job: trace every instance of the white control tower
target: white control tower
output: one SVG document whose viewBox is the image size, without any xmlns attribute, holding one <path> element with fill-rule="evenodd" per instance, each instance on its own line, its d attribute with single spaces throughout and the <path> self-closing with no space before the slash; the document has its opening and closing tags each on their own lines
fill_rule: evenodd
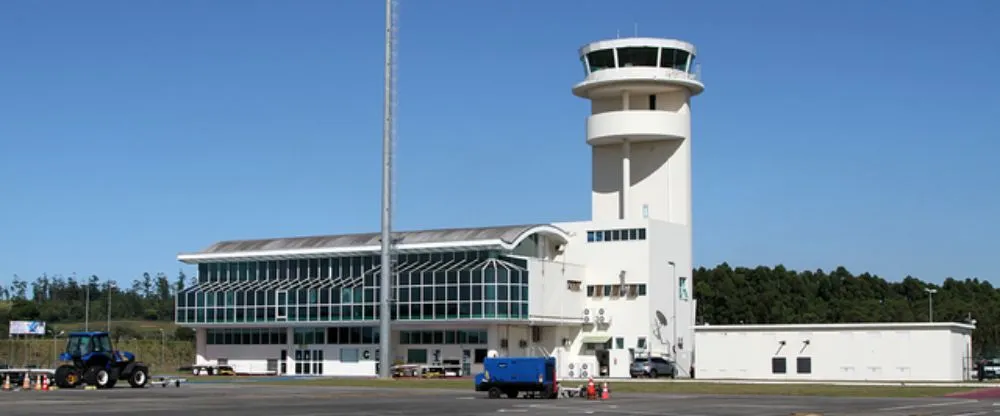
<svg viewBox="0 0 1000 416">
<path fill-rule="evenodd" d="M 591 100 L 592 112 L 587 121 L 587 143 L 592 146 L 592 221 L 648 218 L 690 226 L 691 203 L 690 99 L 704 90 L 694 63 L 696 51 L 692 44 L 678 40 L 649 38 L 621 38 L 594 42 L 582 47 L 579 52 L 587 77 L 573 88 L 574 95 Z"/>
</svg>

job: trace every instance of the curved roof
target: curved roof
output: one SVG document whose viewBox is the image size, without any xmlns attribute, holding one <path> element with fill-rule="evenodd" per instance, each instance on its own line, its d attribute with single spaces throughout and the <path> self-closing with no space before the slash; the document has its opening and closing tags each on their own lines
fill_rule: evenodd
<svg viewBox="0 0 1000 416">
<path fill-rule="evenodd" d="M 579 55 L 584 56 L 593 51 L 615 48 L 638 47 L 655 47 L 685 50 L 693 55 L 697 55 L 696 47 L 692 43 L 675 39 L 659 38 L 629 37 L 594 41 L 583 46 L 579 50 Z"/>
<path fill-rule="evenodd" d="M 381 247 L 381 233 L 350 234 L 246 240 L 234 240 L 218 242 L 199 252 L 179 255 L 178 259 L 185 262 L 194 263 L 208 261 L 222 261 L 235 258 L 295 258 L 305 256 L 348 254 L 360 254 L 364 252 L 379 251 Z M 512 249 L 529 236 L 537 234 L 544 234 L 552 236 L 562 243 L 568 242 L 569 236 L 563 229 L 547 224 L 530 224 L 490 227 L 441 229 L 393 232 L 397 251 L 433 251 L 464 248 L 490 249 Z"/>
</svg>

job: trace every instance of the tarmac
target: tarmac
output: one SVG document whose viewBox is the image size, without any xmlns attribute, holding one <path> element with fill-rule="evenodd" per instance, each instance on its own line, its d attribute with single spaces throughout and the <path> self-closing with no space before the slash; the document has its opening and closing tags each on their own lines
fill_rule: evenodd
<svg viewBox="0 0 1000 416">
<path fill-rule="evenodd" d="M 107 390 L 63 390 L 43 392 L 0 392 L 0 415 L 85 415 L 140 414 L 144 416 L 271 415 L 296 416 L 343 415 L 497 415 L 510 413 L 520 415 L 624 415 L 679 416 L 850 415 L 891 416 L 933 415 L 968 416 L 1000 415 L 1000 401 L 945 398 L 899 399 L 893 398 L 866 398 L 649 394 L 616 394 L 608 401 L 590 401 L 578 398 L 553 400 L 539 399 L 487 399 L 485 394 L 472 391 L 335 387 L 273 386 L 254 384 L 195 384 L 176 387 L 151 386 L 144 389 L 118 388 Z"/>
</svg>

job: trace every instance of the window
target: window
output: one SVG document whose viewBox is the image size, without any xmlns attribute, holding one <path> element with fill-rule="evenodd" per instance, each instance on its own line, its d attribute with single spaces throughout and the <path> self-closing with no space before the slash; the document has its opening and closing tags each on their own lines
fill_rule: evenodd
<svg viewBox="0 0 1000 416">
<path fill-rule="evenodd" d="M 664 48 L 661 55 L 659 67 L 664 68 L 669 68 L 683 71 L 687 71 L 687 66 L 689 54 L 687 51 Z"/>
<path fill-rule="evenodd" d="M 618 349 L 624 349 L 624 341 L 625 343 L 624 337 L 616 337 L 615 340 L 615 348 Z"/>
<path fill-rule="evenodd" d="M 646 348 L 646 337 L 638 337 L 636 347 L 637 345 L 637 349 L 642 350 Z"/>
<path fill-rule="evenodd" d="M 426 364 L 428 355 L 426 349 L 407 349 L 407 364 Z"/>
<path fill-rule="evenodd" d="M 634 228 L 632 229 L 590 230 L 592 231 L 587 231 L 587 242 L 602 242 L 623 241 L 646 240 L 646 230 L 643 228 Z M 655 106 L 655 103 L 651 104 Z"/>
<path fill-rule="evenodd" d="M 653 95 L 649 95 L 649 110 L 656 110 L 656 96 L 654 93 Z M 635 240 L 635 237 L 631 238 Z"/>
<path fill-rule="evenodd" d="M 613 49 L 594 51 L 587 54 L 587 58 L 590 68 L 590 72 L 596 72 L 601 70 L 615 68 L 615 55 Z"/>
<path fill-rule="evenodd" d="M 658 48 L 654 47 L 626 47 L 617 49 L 619 67 L 623 68 L 628 67 L 657 67 L 657 62 Z"/>
<path fill-rule="evenodd" d="M 771 367 L 772 365 L 772 374 L 786 374 L 787 370 L 786 365 L 787 367 L 786 358 L 782 357 L 773 357 Z"/>
<path fill-rule="evenodd" d="M 798 374 L 811 374 L 811 357 L 797 357 L 796 362 L 796 369 Z"/>
<path fill-rule="evenodd" d="M 353 363 L 359 361 L 359 350 L 356 348 L 340 348 L 340 361 L 346 363 Z"/>
</svg>

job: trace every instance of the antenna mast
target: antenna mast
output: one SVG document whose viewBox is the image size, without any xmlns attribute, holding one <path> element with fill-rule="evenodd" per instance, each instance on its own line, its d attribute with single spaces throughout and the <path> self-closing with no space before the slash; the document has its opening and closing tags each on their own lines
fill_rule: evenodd
<svg viewBox="0 0 1000 416">
<path fill-rule="evenodd" d="M 385 55 L 383 148 L 382 223 L 380 283 L 380 330 L 379 377 L 385 379 L 391 378 L 391 313 L 391 282 L 394 275 L 392 261 L 392 247 L 394 243 L 391 232 L 394 185 L 393 174 L 393 155 L 395 148 L 395 124 L 394 117 L 396 106 L 396 25 L 397 21 L 396 0 L 385 0 Z"/>
</svg>

